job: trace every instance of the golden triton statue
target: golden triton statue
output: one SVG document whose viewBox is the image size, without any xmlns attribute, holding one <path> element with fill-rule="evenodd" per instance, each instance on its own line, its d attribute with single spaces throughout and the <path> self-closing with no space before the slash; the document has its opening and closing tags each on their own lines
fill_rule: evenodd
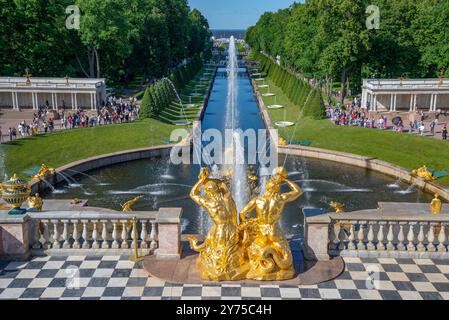
<svg viewBox="0 0 449 320">
<path fill-rule="evenodd" d="M 248 266 L 244 264 L 242 248 L 240 246 L 240 242 L 237 225 L 237 212 L 236 205 L 229 190 L 224 181 L 215 179 L 210 179 L 210 170 L 203 168 L 200 173 L 199 180 L 190 193 L 190 197 L 199 205 L 205 208 L 209 213 L 214 224 L 206 237 L 204 243 L 200 244 L 198 239 L 194 237 L 189 238 L 190 245 L 192 249 L 200 253 L 197 263 L 198 268 L 202 279 L 209 281 L 232 281 L 245 279 Z M 204 186 L 205 196 L 201 196 L 201 190 Z"/>
<path fill-rule="evenodd" d="M 32 210 L 34 209 L 34 210 L 39 212 L 42 211 L 43 205 L 43 200 L 40 198 L 38 193 L 36 193 L 35 196 L 31 197 L 28 198 L 28 208 Z"/>
<path fill-rule="evenodd" d="M 50 175 L 54 175 L 55 173 L 55 169 L 51 168 L 49 168 L 44 164 L 42 164 L 38 172 L 32 179 L 35 180 L 43 180 Z"/>
<path fill-rule="evenodd" d="M 281 167 L 276 169 L 274 177 L 269 180 L 266 185 L 266 191 L 264 195 L 255 198 L 241 211 L 240 216 L 242 223 L 240 227 L 243 237 L 242 245 L 245 251 L 245 259 L 248 259 L 250 270 L 245 278 L 262 281 L 288 280 L 294 278 L 295 272 L 291 250 L 288 242 L 285 238 L 279 225 L 279 221 L 282 215 L 285 205 L 298 199 L 304 192 L 294 183 L 287 179 L 288 175 L 285 169 Z M 283 183 L 287 184 L 291 190 L 290 192 L 281 194 L 281 187 Z M 256 218 L 248 218 L 246 217 L 254 211 L 256 211 Z"/>
<path fill-rule="evenodd" d="M 135 198 L 125 203 L 126 204 L 121 204 L 122 210 L 124 212 L 132 212 L 133 210 L 133 206 L 138 202 L 144 198 L 144 196 L 139 196 Z"/>
<path fill-rule="evenodd" d="M 439 198 L 439 196 L 440 195 L 436 194 L 434 199 L 432 201 L 430 205 L 430 209 L 432 214 L 437 215 L 441 214 L 442 210 L 442 206 L 443 206 L 442 202 Z"/>
<path fill-rule="evenodd" d="M 433 175 L 428 169 L 427 166 L 424 165 L 424 166 L 418 169 L 412 171 L 412 174 L 417 177 L 424 179 L 424 181 L 428 182 L 432 182 L 436 180 L 436 179 Z"/>
</svg>

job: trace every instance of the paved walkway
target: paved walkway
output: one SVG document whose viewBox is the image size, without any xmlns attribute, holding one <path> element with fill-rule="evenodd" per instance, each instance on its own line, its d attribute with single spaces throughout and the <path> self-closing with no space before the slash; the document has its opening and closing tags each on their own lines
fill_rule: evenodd
<svg viewBox="0 0 449 320">
<path fill-rule="evenodd" d="M 86 256 L 54 257 L 37 257 L 28 262 L 0 262 L 0 299 L 20 299 L 117 300 L 128 300 L 206 299 L 241 300 L 250 299 L 261 300 L 298 299 L 319 299 L 410 300 L 423 300 L 449 299 L 449 261 L 398 259 L 372 259 L 344 258 L 347 264 L 346 270 L 337 280 L 313 286 L 301 287 L 262 285 L 175 285 L 149 277 L 140 265 L 129 261 L 127 256 L 84 257 Z M 374 283 L 377 288 L 370 289 L 371 285 L 370 276 L 367 270 L 377 270 Z"/>
</svg>

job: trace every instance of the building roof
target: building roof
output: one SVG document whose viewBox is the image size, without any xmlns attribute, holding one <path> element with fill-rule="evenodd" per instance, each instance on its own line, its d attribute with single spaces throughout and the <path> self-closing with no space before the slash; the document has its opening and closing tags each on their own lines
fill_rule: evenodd
<svg viewBox="0 0 449 320">
<path fill-rule="evenodd" d="M 83 78 L 53 78 L 31 77 L 29 78 L 30 83 L 27 83 L 27 77 L 0 77 L 0 89 L 12 89 L 17 88 L 28 89 L 32 88 L 41 89 L 95 89 L 105 85 L 105 79 Z"/>
<path fill-rule="evenodd" d="M 442 90 L 446 91 L 449 90 L 449 79 L 445 78 L 439 78 L 435 79 L 371 79 L 363 79 L 363 88 L 366 89 L 376 91 L 431 91 Z"/>
</svg>

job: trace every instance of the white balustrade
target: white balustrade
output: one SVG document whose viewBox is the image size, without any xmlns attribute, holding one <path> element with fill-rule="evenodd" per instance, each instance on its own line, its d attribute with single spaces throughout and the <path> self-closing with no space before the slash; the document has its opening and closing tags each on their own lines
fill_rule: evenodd
<svg viewBox="0 0 449 320">
<path fill-rule="evenodd" d="M 137 229 L 135 233 L 130 219 L 122 214 L 97 214 L 90 216 L 87 214 L 80 214 L 78 218 L 74 218 L 69 214 L 34 213 L 32 217 L 41 215 L 40 219 L 34 218 L 35 225 L 31 236 L 33 241 L 32 245 L 33 249 L 37 250 L 41 249 L 46 250 L 86 250 L 90 249 L 97 250 L 124 250 L 134 249 L 137 243 L 138 248 L 144 250 L 148 253 L 154 252 L 158 247 L 158 238 L 157 223 L 154 216 L 150 216 L 136 213 L 137 223 Z"/>
<path fill-rule="evenodd" d="M 401 215 L 397 217 L 390 216 L 386 217 L 378 216 L 364 216 L 361 220 L 361 214 L 354 214 L 354 218 L 351 218 L 351 213 L 343 214 L 329 214 L 331 222 L 329 229 L 329 253 L 332 255 L 354 255 L 376 257 L 386 256 L 405 257 L 422 257 L 427 256 L 449 258 L 449 247 L 447 226 L 449 225 L 449 217 L 445 216 L 437 216 L 411 215 L 409 216 Z"/>
</svg>

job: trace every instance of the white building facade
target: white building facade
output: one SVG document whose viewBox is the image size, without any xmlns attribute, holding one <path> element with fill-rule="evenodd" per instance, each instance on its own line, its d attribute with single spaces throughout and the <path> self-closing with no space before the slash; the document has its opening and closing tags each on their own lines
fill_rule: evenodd
<svg viewBox="0 0 449 320">
<path fill-rule="evenodd" d="M 8 77 L 0 77 L 0 108 L 10 108 L 14 110 L 27 109 L 37 110 L 41 106 L 48 105 L 54 109 L 63 107 L 76 110 L 78 108 L 89 109 L 93 111 L 97 110 L 107 98 L 106 93 L 106 86 L 105 79 L 52 78 Z"/>
<path fill-rule="evenodd" d="M 372 112 L 414 112 L 419 111 L 430 112 L 445 111 L 449 110 L 449 79 L 400 79 L 396 80 L 378 79 L 366 79 L 363 81 L 362 94 L 362 107 Z"/>
</svg>

